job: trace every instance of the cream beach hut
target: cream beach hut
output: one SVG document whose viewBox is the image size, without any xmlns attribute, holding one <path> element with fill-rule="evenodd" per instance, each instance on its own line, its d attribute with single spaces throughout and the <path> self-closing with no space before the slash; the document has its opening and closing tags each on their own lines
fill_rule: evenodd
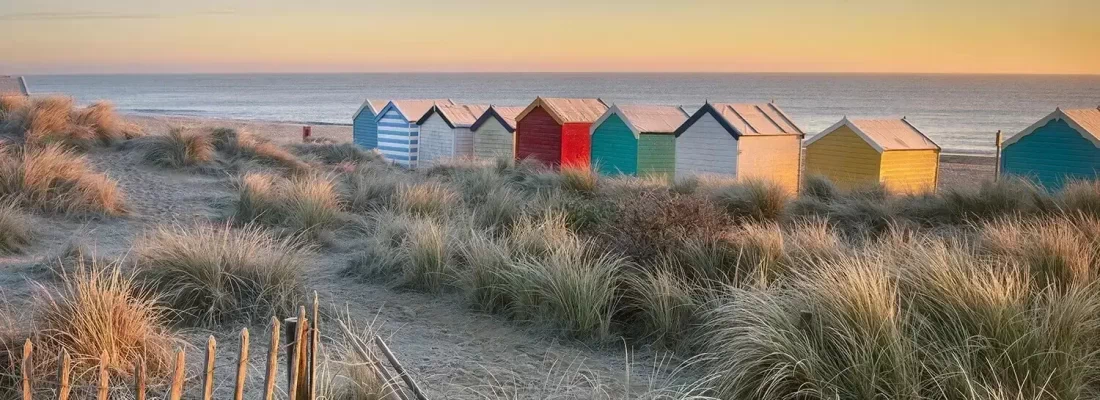
<svg viewBox="0 0 1100 400">
<path fill-rule="evenodd" d="M 474 139 L 474 153 L 477 158 L 505 158 L 510 159 L 514 158 L 515 147 L 516 118 L 526 107 L 512 107 L 490 106 L 471 127 Z"/>
<path fill-rule="evenodd" d="M 793 193 L 797 191 L 800 180 L 800 168 L 801 144 L 804 134 L 782 110 L 772 103 L 750 104 L 706 103 L 676 130 L 675 157 L 675 177 L 679 179 L 694 176 L 713 175 L 736 179 L 755 178 L 769 180 Z"/>
<path fill-rule="evenodd" d="M 8 76 L 4 75 L 0 77 L 0 95 L 19 95 L 26 96 L 29 94 L 26 83 L 23 77 L 19 76 Z"/>
<path fill-rule="evenodd" d="M 420 134 L 418 162 L 420 166 L 429 166 L 440 161 L 451 159 L 472 157 L 474 152 L 474 140 L 471 127 L 489 106 L 481 105 L 453 104 L 451 105 L 437 105 L 431 108 L 418 122 L 420 126 Z"/>
</svg>

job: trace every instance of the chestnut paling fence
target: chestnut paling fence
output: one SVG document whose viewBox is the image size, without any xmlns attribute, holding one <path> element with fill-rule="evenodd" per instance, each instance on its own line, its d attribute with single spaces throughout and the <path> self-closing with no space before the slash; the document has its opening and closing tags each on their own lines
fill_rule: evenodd
<svg viewBox="0 0 1100 400">
<path fill-rule="evenodd" d="M 289 318 L 282 324 L 276 317 L 272 317 L 270 343 L 268 349 L 262 400 L 273 400 L 276 396 L 276 376 L 278 369 L 281 325 L 286 325 L 287 373 L 287 399 L 302 400 L 316 400 L 318 387 L 317 366 L 320 336 L 320 316 L 317 298 L 315 293 L 312 309 L 312 318 L 307 318 L 305 306 L 300 307 L 297 318 Z M 390 400 L 427 400 L 425 395 L 380 337 L 376 336 L 368 343 L 355 336 L 343 321 L 337 322 L 356 353 L 365 360 L 382 385 L 382 397 Z M 56 396 L 48 396 L 60 400 L 68 400 L 73 388 L 70 379 L 71 371 L 71 357 L 64 348 L 58 356 L 58 369 L 53 382 L 35 382 L 33 375 L 34 344 L 29 338 L 24 344 L 21 363 L 21 384 L 22 400 L 32 400 L 35 388 L 56 388 Z M 249 332 L 247 328 L 241 330 L 233 396 L 235 400 L 243 400 L 249 363 Z M 216 340 L 210 335 L 206 345 L 202 379 L 202 400 L 212 400 L 215 377 Z M 167 393 L 163 398 L 171 400 L 180 400 L 183 395 L 186 369 L 186 353 L 182 348 L 176 351 L 175 364 Z M 100 358 L 95 396 L 96 400 L 107 400 L 111 391 L 108 369 L 109 357 L 105 352 Z M 132 384 L 135 400 L 145 400 L 147 375 L 144 363 L 138 362 Z M 385 357 L 400 379 L 395 378 L 372 350 L 371 343 Z M 403 382 L 408 389 L 399 386 Z"/>
</svg>

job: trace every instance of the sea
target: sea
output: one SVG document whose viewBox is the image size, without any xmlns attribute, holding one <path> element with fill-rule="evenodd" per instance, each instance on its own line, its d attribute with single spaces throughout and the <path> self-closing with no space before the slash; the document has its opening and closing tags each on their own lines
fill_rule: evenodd
<svg viewBox="0 0 1100 400">
<path fill-rule="evenodd" d="M 904 117 L 943 147 L 946 154 L 993 154 L 998 129 L 1008 138 L 1058 108 L 1088 108 L 1100 106 L 1100 76 L 988 75 L 701 73 L 378 73 L 374 74 L 265 74 L 71 75 L 27 76 L 27 83 L 32 94 L 66 94 L 83 104 L 101 100 L 111 101 L 122 113 L 204 117 L 317 124 L 347 124 L 365 99 L 424 98 L 447 98 L 471 104 L 526 105 L 536 97 L 598 97 L 608 103 L 681 105 L 691 112 L 706 102 L 776 102 L 808 135 L 820 132 L 846 116 L 853 118 Z"/>
</svg>

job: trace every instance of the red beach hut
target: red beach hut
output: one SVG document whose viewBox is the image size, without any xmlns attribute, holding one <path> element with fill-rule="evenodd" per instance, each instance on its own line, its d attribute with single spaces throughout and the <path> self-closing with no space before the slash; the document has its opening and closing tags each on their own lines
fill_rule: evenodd
<svg viewBox="0 0 1100 400">
<path fill-rule="evenodd" d="M 516 160 L 530 158 L 554 167 L 567 166 L 588 166 L 590 157 L 590 126 L 606 112 L 608 107 L 601 99 L 544 98 L 538 97 L 523 111 L 516 118 L 517 123 L 516 138 Z"/>
</svg>

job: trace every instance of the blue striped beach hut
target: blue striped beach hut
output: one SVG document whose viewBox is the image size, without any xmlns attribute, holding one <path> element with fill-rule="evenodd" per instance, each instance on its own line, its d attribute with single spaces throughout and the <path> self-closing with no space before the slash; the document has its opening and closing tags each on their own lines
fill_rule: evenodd
<svg viewBox="0 0 1100 400">
<path fill-rule="evenodd" d="M 418 154 L 420 127 L 417 121 L 423 117 L 436 105 L 454 105 L 453 101 L 429 99 L 427 100 L 393 100 L 380 110 L 376 118 L 377 130 L 377 148 L 383 157 L 390 162 L 408 167 L 416 167 Z"/>
<path fill-rule="evenodd" d="M 1021 132 L 1002 142 L 1001 147 L 1001 170 L 1003 175 L 1024 177 L 1053 191 L 1059 190 L 1069 181 L 1081 179 L 1095 180 L 1100 174 L 1100 109 L 1076 109 L 1068 110 L 1056 109 L 1055 111 Z"/>
<path fill-rule="evenodd" d="M 376 117 L 378 113 L 387 104 L 386 101 L 366 99 L 361 106 L 353 116 L 353 143 L 366 149 L 373 149 L 377 148 L 377 126 Z"/>
</svg>

